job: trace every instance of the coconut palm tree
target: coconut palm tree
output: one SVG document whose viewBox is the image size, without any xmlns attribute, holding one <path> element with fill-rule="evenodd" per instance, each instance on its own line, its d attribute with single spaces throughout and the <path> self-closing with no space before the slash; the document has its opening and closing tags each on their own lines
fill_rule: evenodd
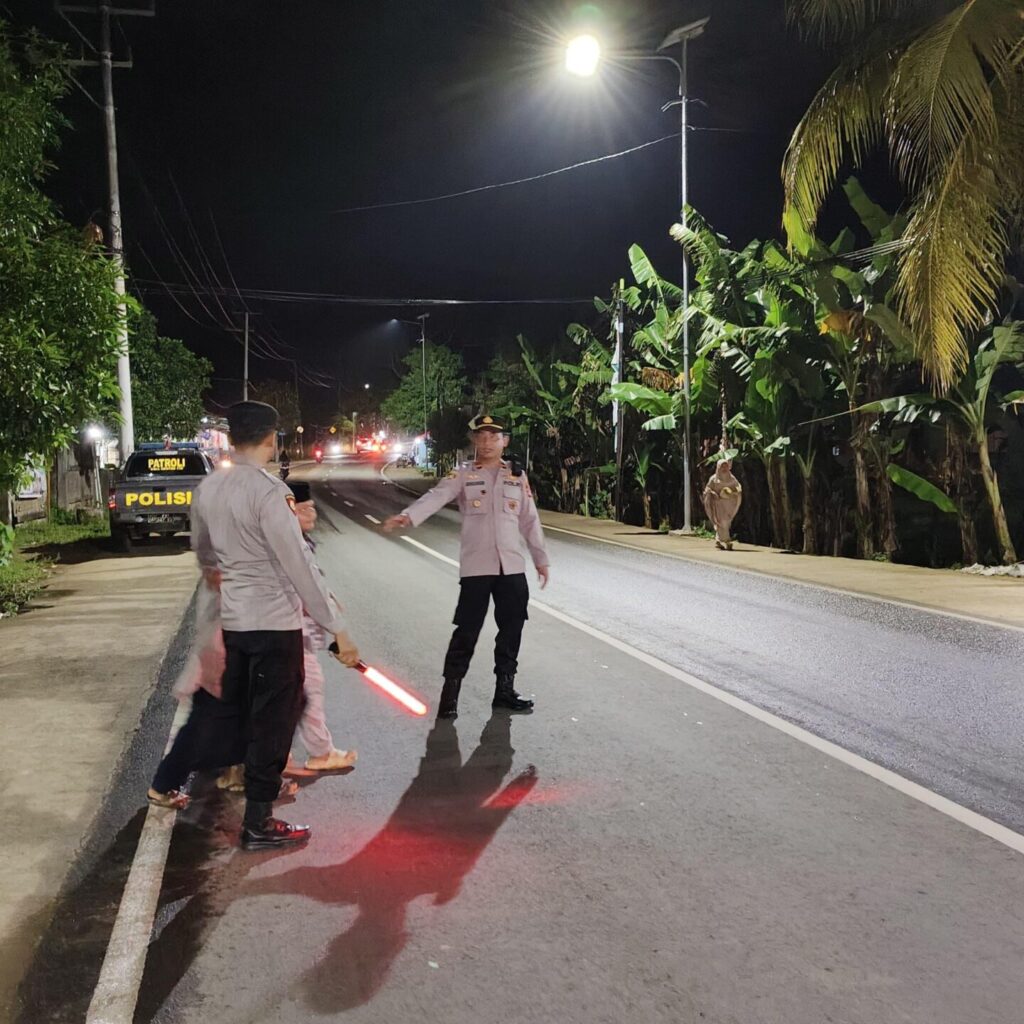
<svg viewBox="0 0 1024 1024">
<path fill-rule="evenodd" d="M 874 148 L 887 148 L 894 171 L 911 200 L 910 218 L 900 256 L 897 282 L 898 310 L 912 330 L 927 376 L 940 392 L 955 384 L 968 368 L 970 338 L 993 316 L 1004 273 L 1005 258 L 1024 220 L 1024 22 L 1020 0 L 788 0 L 789 18 L 807 32 L 840 46 L 841 59 L 795 130 L 783 164 L 787 231 L 795 221 L 812 227 L 843 166 L 851 161 L 858 166 Z"/>
</svg>

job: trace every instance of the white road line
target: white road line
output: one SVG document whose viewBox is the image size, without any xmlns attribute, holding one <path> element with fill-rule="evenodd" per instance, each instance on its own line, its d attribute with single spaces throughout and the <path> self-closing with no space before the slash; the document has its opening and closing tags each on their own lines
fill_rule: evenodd
<svg viewBox="0 0 1024 1024">
<path fill-rule="evenodd" d="M 376 525 L 380 525 L 381 521 L 372 515 L 368 513 L 364 513 L 364 517 L 372 523 Z"/>
<path fill-rule="evenodd" d="M 344 503 L 347 507 L 354 508 L 354 504 L 350 501 L 343 499 Z"/>
<path fill-rule="evenodd" d="M 787 735 L 901 793 L 1004 845 L 1018 853 L 1024 854 L 1024 835 L 1004 826 L 925 787 L 742 699 L 668 663 L 550 606 L 531 599 L 531 606 L 573 627 L 748 716 Z M 401 539 L 447 564 L 458 567 L 458 562 L 404 535 Z"/>
<path fill-rule="evenodd" d="M 85 1024 L 132 1024 L 162 883 L 162 879 L 176 815 L 175 810 L 149 805 L 94 992 L 85 1019 Z M 171 729 L 165 753 L 170 749 L 175 735 L 187 716 L 186 705 L 179 705 Z"/>
<path fill-rule="evenodd" d="M 987 626 L 1020 632 L 1024 632 L 1024 627 L 999 620 L 975 616 L 895 598 L 884 597 L 868 593 L 840 588 L 823 583 L 811 582 L 762 570 L 746 568 L 725 564 L 718 564 L 702 559 L 670 552 L 660 552 L 566 528 L 543 524 L 544 532 L 550 531 L 562 533 L 598 543 L 688 563 L 740 574 L 765 578 L 809 589 L 821 590 L 874 602 L 905 607 L 931 614 L 949 617 Z"/>
</svg>

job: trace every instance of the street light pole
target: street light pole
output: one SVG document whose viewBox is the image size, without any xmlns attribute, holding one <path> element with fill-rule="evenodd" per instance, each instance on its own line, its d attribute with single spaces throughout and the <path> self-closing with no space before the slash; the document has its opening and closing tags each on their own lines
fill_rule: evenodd
<svg viewBox="0 0 1024 1024">
<path fill-rule="evenodd" d="M 710 18 L 706 17 L 682 27 L 669 34 L 659 49 L 665 49 L 679 43 L 681 50 L 679 65 L 679 95 L 681 139 L 680 144 L 680 164 L 681 227 L 685 230 L 688 224 L 688 163 L 687 154 L 688 132 L 688 42 L 702 34 Z M 684 475 L 684 502 L 682 534 L 692 534 L 691 425 L 691 398 L 689 320 L 689 265 L 686 252 L 684 247 L 682 263 L 682 305 L 683 317 L 682 332 L 683 354 L 684 433 L 683 469 Z"/>
<path fill-rule="evenodd" d="M 650 54 L 617 53 L 612 56 L 617 60 L 658 60 L 670 62 L 677 69 L 679 76 L 678 102 L 680 106 L 680 159 L 681 223 L 683 228 L 687 228 L 688 184 L 687 143 L 688 127 L 688 101 L 687 75 L 688 67 L 688 43 L 702 34 L 710 19 L 706 17 L 677 28 L 667 36 L 658 49 L 662 50 L 681 45 L 680 59 L 664 53 Z M 688 261 L 684 249 L 682 272 L 682 323 L 684 416 L 684 498 L 683 528 L 678 532 L 686 534 L 692 533 L 691 430 L 691 400 L 689 326 L 689 272 Z M 585 35 L 570 41 L 566 51 L 566 67 L 569 72 L 582 76 L 589 76 L 595 73 L 602 57 L 600 44 L 593 36 Z M 661 109 L 668 110 L 675 103 L 668 103 Z"/>
<path fill-rule="evenodd" d="M 623 511 L 622 479 L 624 432 L 623 410 L 617 399 L 612 402 L 612 415 L 615 461 L 616 466 L 615 519 L 621 523 Z M 624 304 L 623 299 L 624 281 L 620 279 L 617 290 L 614 325 L 616 343 L 612 367 L 612 381 L 615 385 L 622 381 L 624 320 Z"/>
</svg>

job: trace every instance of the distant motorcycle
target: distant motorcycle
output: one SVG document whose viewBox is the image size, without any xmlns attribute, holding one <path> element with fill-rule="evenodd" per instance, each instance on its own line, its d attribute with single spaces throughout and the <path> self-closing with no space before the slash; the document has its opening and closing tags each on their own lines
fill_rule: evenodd
<svg viewBox="0 0 1024 1024">
<path fill-rule="evenodd" d="M 280 478 L 282 481 L 286 481 L 290 472 L 290 461 L 281 461 L 279 471 Z"/>
<path fill-rule="evenodd" d="M 322 463 L 324 458 L 324 451 L 320 448 L 316 448 L 314 451 L 314 459 L 317 464 Z"/>
</svg>

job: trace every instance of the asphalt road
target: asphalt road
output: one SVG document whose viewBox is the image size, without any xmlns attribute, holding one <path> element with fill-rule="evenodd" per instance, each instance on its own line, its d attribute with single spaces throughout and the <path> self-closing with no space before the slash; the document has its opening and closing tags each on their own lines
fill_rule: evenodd
<svg viewBox="0 0 1024 1024">
<path fill-rule="evenodd" d="M 1006 847 L 538 609 L 527 627 L 518 689 L 537 696 L 534 716 L 491 715 L 490 628 L 483 634 L 455 724 L 413 719 L 370 690 L 357 674 L 327 662 L 329 720 L 338 746 L 359 748 L 359 767 L 349 775 L 308 780 L 284 815 L 314 825 L 311 845 L 285 854 L 244 854 L 235 848 L 241 803 L 213 791 L 178 820 L 135 1021 L 294 1024 L 316 1020 L 490 1022 L 789 1024 L 1012 1024 L 1024 1005 L 1024 858 Z M 552 580 L 543 602 L 1023 832 L 1021 633 L 551 534 Z M 345 604 L 363 656 L 435 703 L 458 582 L 455 568 L 375 524 L 410 500 L 382 481 L 373 463 L 311 468 L 321 512 L 318 558 Z M 444 557 L 457 556 L 457 516 L 446 510 L 411 535 Z"/>
</svg>

